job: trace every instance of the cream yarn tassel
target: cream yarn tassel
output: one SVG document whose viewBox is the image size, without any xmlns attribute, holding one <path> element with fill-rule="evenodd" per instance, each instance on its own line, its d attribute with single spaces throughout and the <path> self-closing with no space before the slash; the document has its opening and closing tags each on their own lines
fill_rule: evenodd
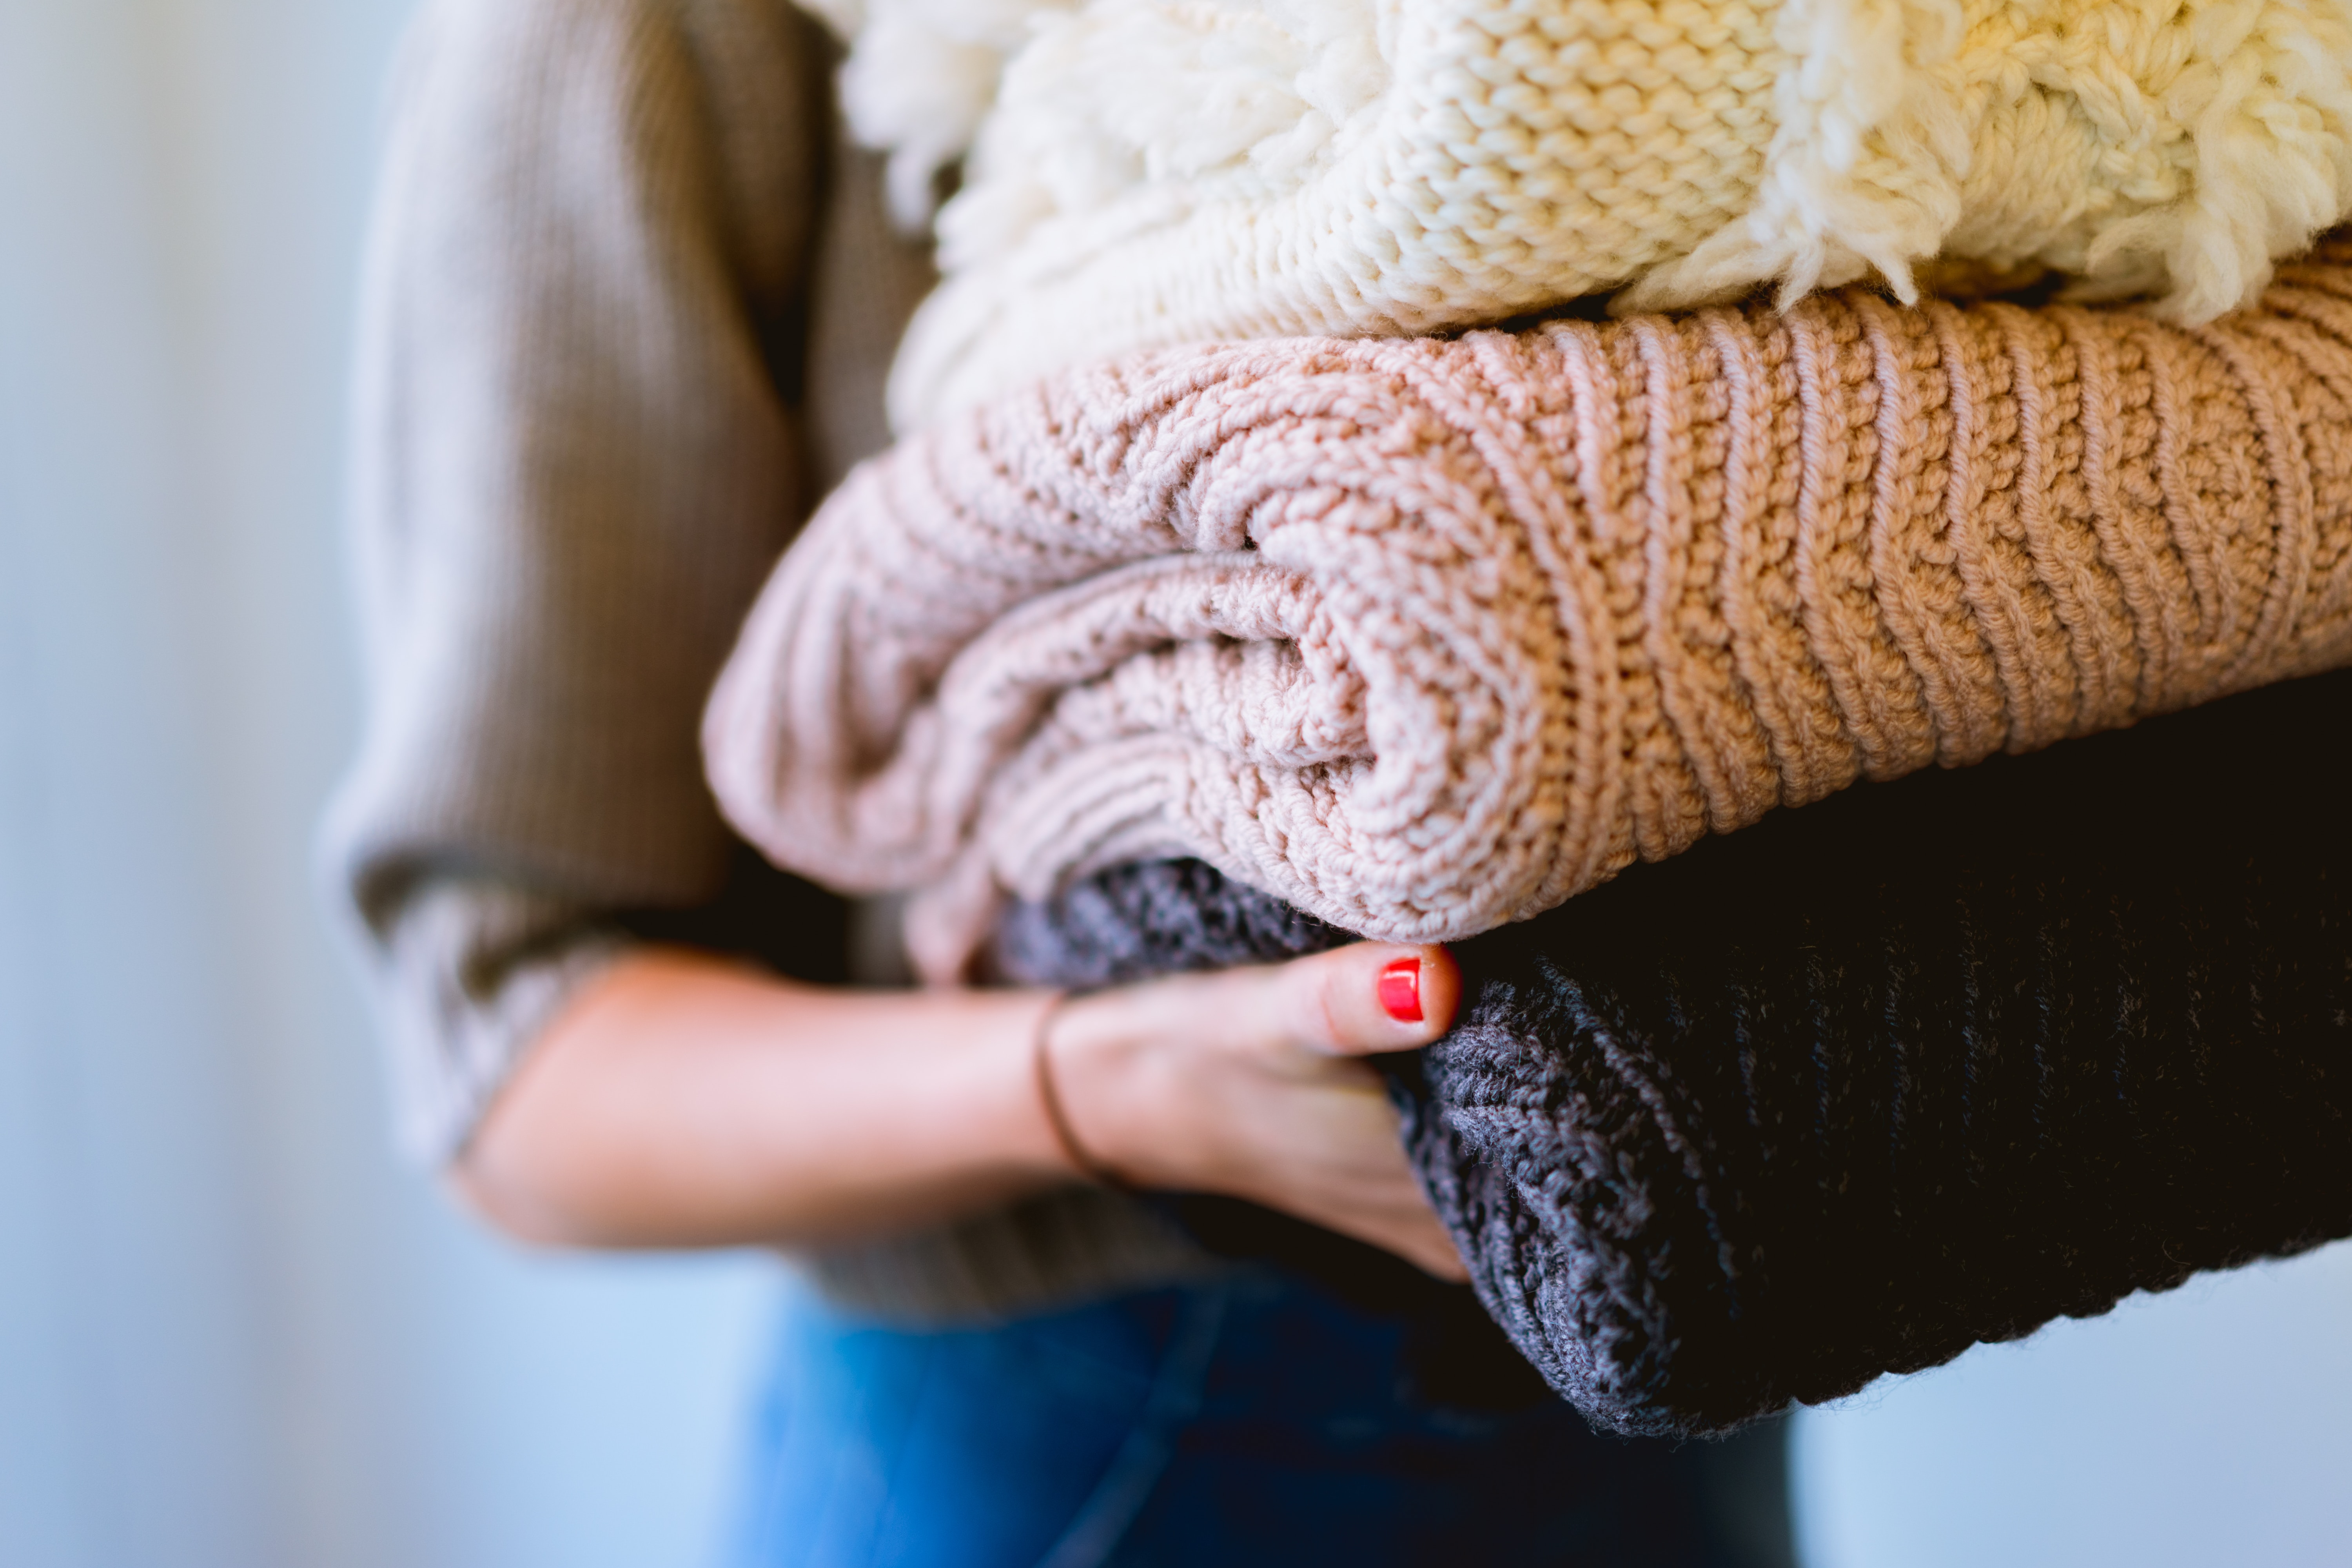
<svg viewBox="0 0 2352 1568">
<path fill-rule="evenodd" d="M 893 220 L 910 232 L 926 227 L 934 213 L 936 177 L 965 154 L 995 98 L 1006 59 L 1029 38 L 1033 20 L 1045 13 L 1070 9 L 1078 0 L 801 0 L 802 5 L 853 46 L 840 79 L 842 110 L 858 142 L 889 153 L 887 195 Z"/>
</svg>

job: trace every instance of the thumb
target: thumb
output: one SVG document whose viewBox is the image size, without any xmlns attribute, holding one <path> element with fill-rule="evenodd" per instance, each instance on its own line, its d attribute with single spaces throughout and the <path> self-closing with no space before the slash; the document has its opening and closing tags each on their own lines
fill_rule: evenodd
<svg viewBox="0 0 2352 1568">
<path fill-rule="evenodd" d="M 1278 971 L 1292 1032 L 1301 1044 L 1343 1055 L 1364 1055 L 1415 1049 L 1435 1041 L 1452 1026 L 1463 989 L 1459 969 L 1450 952 L 1442 945 L 1410 946 L 1367 942 L 1292 961 Z"/>
</svg>

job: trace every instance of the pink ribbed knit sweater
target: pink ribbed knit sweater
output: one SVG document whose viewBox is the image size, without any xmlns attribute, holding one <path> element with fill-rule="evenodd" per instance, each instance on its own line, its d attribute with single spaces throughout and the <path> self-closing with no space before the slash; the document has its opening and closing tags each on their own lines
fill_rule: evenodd
<svg viewBox="0 0 2352 1568">
<path fill-rule="evenodd" d="M 1157 855 L 1194 855 L 1340 927 L 1383 939 L 1450 940 L 1548 909 L 1622 868 L 1853 784 L 2033 747 L 2352 658 L 2352 242 L 2284 269 L 2261 309 L 2185 332 L 2126 310 L 1895 304 L 1856 289 L 1800 305 L 1414 341 L 1289 340 L 1169 353 L 1063 377 L 924 432 L 854 474 L 779 565 L 710 703 L 704 732 L 712 784 L 733 823 L 778 862 L 848 889 L 920 889 L 909 931 L 927 973 L 955 973 L 1008 893 L 1033 897 L 1096 867 Z"/>
</svg>

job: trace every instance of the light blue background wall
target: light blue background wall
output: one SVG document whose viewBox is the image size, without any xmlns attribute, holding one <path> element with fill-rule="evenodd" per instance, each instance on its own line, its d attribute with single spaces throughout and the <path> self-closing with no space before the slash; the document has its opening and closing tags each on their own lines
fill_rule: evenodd
<svg viewBox="0 0 2352 1568">
<path fill-rule="evenodd" d="M 2165 1298 L 2136 1298 L 2100 1320 L 2057 1323 L 2021 1345 L 1980 1346 L 1946 1368 L 1868 1390 L 1840 1410 L 1808 1415 L 1798 1428 L 1799 1499 L 1816 1568 L 2345 1568 L 2352 1563 L 2352 1248 L 2340 1245 L 2313 1256 L 2197 1280 Z"/>
<path fill-rule="evenodd" d="M 310 825 L 355 726 L 334 527 L 349 290 L 379 84 L 404 7 L 397 0 L 0 0 L 0 1562 L 11 1568 L 662 1568 L 696 1563 L 707 1546 L 771 1280 L 748 1261 L 595 1263 L 524 1259 L 478 1238 L 389 1159 L 367 1035 L 318 918 L 306 854 Z M 1819 1568 L 2073 1564 L 2352 1564 L 2352 1255 L 2339 1249 L 1995 1350 L 1804 1422 L 1802 1507 Z"/>
<path fill-rule="evenodd" d="M 0 1563 L 11 1568 L 661 1568 L 701 1560 L 768 1281 L 745 1262 L 593 1264 L 525 1260 L 479 1239 L 387 1155 L 372 1047 L 319 916 L 307 855 L 311 820 L 352 742 L 355 719 L 336 525 L 349 294 L 380 81 L 404 5 L 394 0 L 0 0 Z"/>
</svg>

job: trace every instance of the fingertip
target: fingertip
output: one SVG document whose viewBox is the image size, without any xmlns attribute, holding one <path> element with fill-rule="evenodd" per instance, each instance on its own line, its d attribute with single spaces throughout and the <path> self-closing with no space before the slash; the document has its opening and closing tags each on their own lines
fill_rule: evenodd
<svg viewBox="0 0 2352 1568">
<path fill-rule="evenodd" d="M 1421 989 L 1424 1022 L 1433 1026 L 1433 1038 L 1454 1026 L 1465 987 L 1459 963 L 1450 948 L 1443 944 L 1430 944 L 1419 950 L 1422 960 Z"/>
<path fill-rule="evenodd" d="M 1376 994 L 1382 1010 L 1396 1024 L 1418 1030 L 1433 1040 L 1451 1027 L 1458 1005 L 1462 988 L 1459 965 L 1448 948 L 1442 944 L 1428 944 L 1397 950 L 1381 964 L 1376 980 Z"/>
<path fill-rule="evenodd" d="M 1379 971 L 1376 981 L 1376 995 L 1384 1013 L 1400 1024 L 1417 1025 L 1424 1020 L 1422 977 L 1425 961 L 1417 954 L 1391 959 Z"/>
<path fill-rule="evenodd" d="M 1444 946 L 1366 943 L 1324 955 L 1318 963 L 1318 991 L 1326 1025 L 1320 1044 L 1349 1054 L 1367 1054 L 1413 1049 L 1434 1041 L 1450 1027 L 1459 1002 L 1461 984 L 1458 965 Z"/>
</svg>

